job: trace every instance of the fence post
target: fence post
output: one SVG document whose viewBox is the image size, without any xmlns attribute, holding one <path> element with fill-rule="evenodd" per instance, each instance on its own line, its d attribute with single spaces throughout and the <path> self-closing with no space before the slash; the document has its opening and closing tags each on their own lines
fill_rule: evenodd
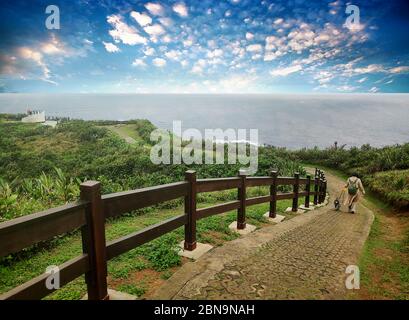
<svg viewBox="0 0 409 320">
<path fill-rule="evenodd" d="M 238 189 L 238 199 L 240 202 L 240 207 L 238 208 L 237 227 L 238 230 L 243 229 L 245 229 L 246 225 L 246 216 L 245 218 L 246 210 L 246 174 L 243 170 L 239 170 L 239 176 L 241 180 L 240 186 Z"/>
<path fill-rule="evenodd" d="M 277 186 L 277 180 L 278 172 L 276 171 L 271 171 L 270 174 L 271 175 L 273 179 L 273 183 L 270 186 L 270 194 L 271 198 L 270 202 L 269 217 L 271 218 L 275 218 L 276 216 L 276 206 Z"/>
<path fill-rule="evenodd" d="M 319 203 L 323 203 L 325 199 L 324 192 L 323 194 L 324 190 L 324 184 L 325 176 L 324 172 L 320 170 L 320 188 Z"/>
<path fill-rule="evenodd" d="M 194 250 L 196 247 L 196 172 L 192 170 L 185 171 L 185 180 L 189 182 L 189 189 L 188 194 L 185 198 L 185 213 L 187 216 L 187 222 L 185 225 L 185 232 L 184 249 L 190 251 Z"/>
<path fill-rule="evenodd" d="M 293 194 L 294 194 L 292 206 L 292 212 L 297 212 L 298 210 L 299 189 L 299 173 L 297 172 L 294 174 L 295 182 L 293 186 Z"/>
<path fill-rule="evenodd" d="M 309 175 L 307 175 L 307 177 L 306 190 L 307 194 L 305 198 L 305 205 L 304 203 L 305 208 L 309 208 L 310 199 L 311 185 L 311 176 Z"/>
<path fill-rule="evenodd" d="M 323 202 L 325 202 L 326 195 L 327 191 L 327 181 L 324 177 L 323 186 L 323 193 L 322 198 L 323 196 Z"/>
<path fill-rule="evenodd" d="M 318 199 L 319 183 L 319 179 L 316 175 L 314 181 L 314 196 L 313 201 L 314 205 L 317 205 L 318 203 Z"/>
<path fill-rule="evenodd" d="M 87 224 L 81 228 L 82 235 L 83 251 L 89 255 L 90 271 L 85 276 L 87 285 L 88 299 L 91 300 L 108 300 L 109 298 L 107 290 L 107 262 L 106 251 L 105 228 L 105 219 L 103 209 L 103 203 L 101 197 L 101 192 L 100 183 L 96 181 L 88 181 L 80 184 L 80 199 L 91 202 L 86 211 L 86 218 Z"/>
</svg>

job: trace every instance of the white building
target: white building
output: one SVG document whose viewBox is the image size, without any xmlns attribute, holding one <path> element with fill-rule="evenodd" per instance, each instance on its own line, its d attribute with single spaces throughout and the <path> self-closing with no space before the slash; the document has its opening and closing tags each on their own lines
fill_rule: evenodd
<svg viewBox="0 0 409 320">
<path fill-rule="evenodd" d="M 44 123 L 46 120 L 45 115 L 45 111 L 39 111 L 35 110 L 33 111 L 29 110 L 28 112 L 27 110 L 27 116 L 21 119 L 23 120 L 20 121 L 27 123 Z"/>
</svg>

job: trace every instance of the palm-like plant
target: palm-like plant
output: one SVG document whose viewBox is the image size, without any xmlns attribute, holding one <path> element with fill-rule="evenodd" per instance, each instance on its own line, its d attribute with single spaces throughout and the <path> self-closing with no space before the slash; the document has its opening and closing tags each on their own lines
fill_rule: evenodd
<svg viewBox="0 0 409 320">
<path fill-rule="evenodd" d="M 55 188 L 54 192 L 56 196 L 65 202 L 72 200 L 78 196 L 79 192 L 79 185 L 81 182 L 81 180 L 77 178 L 71 178 L 73 177 L 68 178 L 60 168 L 55 168 L 55 169 L 57 176 L 55 180 Z"/>
<path fill-rule="evenodd" d="M 1 215 L 9 215 L 13 211 L 15 206 L 17 203 L 17 199 L 18 195 L 14 193 L 10 185 L 2 179 L 0 177 L 0 211 Z M 0 219 L 2 218 L 0 215 Z"/>
</svg>

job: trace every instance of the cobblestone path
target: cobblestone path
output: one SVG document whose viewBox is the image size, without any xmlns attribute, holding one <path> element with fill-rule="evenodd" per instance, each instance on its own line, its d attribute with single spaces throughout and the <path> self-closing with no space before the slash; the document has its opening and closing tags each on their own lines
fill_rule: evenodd
<svg viewBox="0 0 409 320">
<path fill-rule="evenodd" d="M 342 299 L 347 298 L 347 292 L 345 288 L 346 266 L 356 264 L 373 220 L 373 212 L 360 204 L 358 213 L 354 215 L 342 212 L 335 212 L 330 205 L 319 209 L 299 215 L 292 219 L 278 224 L 259 229 L 251 234 L 214 249 L 197 261 L 186 264 L 171 277 L 164 286 L 158 289 L 153 298 L 162 299 Z M 330 197 L 338 192 L 343 183 L 340 179 L 327 174 Z"/>
</svg>

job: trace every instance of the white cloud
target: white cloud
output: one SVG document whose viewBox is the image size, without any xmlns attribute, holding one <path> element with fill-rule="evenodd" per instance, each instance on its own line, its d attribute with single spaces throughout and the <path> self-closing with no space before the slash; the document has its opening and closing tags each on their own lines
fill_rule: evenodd
<svg viewBox="0 0 409 320">
<path fill-rule="evenodd" d="M 248 52 L 261 52 L 262 50 L 262 46 L 259 44 L 254 44 L 247 46 L 246 49 Z"/>
<path fill-rule="evenodd" d="M 245 53 L 245 49 L 240 47 L 237 47 L 233 49 L 232 52 L 238 59 L 242 59 L 244 57 Z"/>
<path fill-rule="evenodd" d="M 165 31 L 163 27 L 159 24 L 154 24 L 156 25 L 152 25 L 144 27 L 145 32 L 152 36 L 157 36 L 165 33 Z"/>
<path fill-rule="evenodd" d="M 151 14 L 156 15 L 163 15 L 164 13 L 164 8 L 158 3 L 148 3 L 144 5 L 146 6 L 145 7 Z"/>
<path fill-rule="evenodd" d="M 117 42 L 121 42 L 128 45 L 145 44 L 147 41 L 147 39 L 141 36 L 135 28 L 131 26 L 129 26 L 125 23 L 120 15 L 111 15 L 107 17 L 107 21 L 114 29 L 109 31 L 109 33 L 113 39 Z"/>
<path fill-rule="evenodd" d="M 44 42 L 41 43 L 38 50 L 47 55 L 73 56 L 80 55 L 71 48 L 67 48 L 64 43 L 59 40 L 55 35 L 52 35 L 48 41 Z M 91 47 L 93 43 L 93 42 L 86 39 L 85 38 L 83 42 L 86 46 Z"/>
<path fill-rule="evenodd" d="M 208 51 L 207 56 L 208 58 L 212 58 L 221 57 L 223 54 L 223 50 L 219 49 L 216 49 L 212 51 Z"/>
<path fill-rule="evenodd" d="M 173 60 L 178 61 L 181 55 L 181 52 L 177 50 L 172 50 L 170 51 L 165 53 L 165 56 L 169 59 Z"/>
<path fill-rule="evenodd" d="M 351 91 L 353 91 L 357 89 L 356 87 L 347 85 L 343 85 L 338 87 L 337 86 L 337 90 L 346 92 Z"/>
<path fill-rule="evenodd" d="M 257 77 L 254 75 L 239 74 L 237 75 L 233 75 L 227 78 L 221 79 L 215 83 L 211 85 L 209 89 L 214 92 L 233 93 L 241 93 L 245 91 L 253 91 L 254 89 L 253 84 L 257 82 Z"/>
<path fill-rule="evenodd" d="M 132 66 L 139 67 L 139 66 L 142 67 L 146 66 L 146 63 L 141 59 L 135 59 L 132 64 Z"/>
<path fill-rule="evenodd" d="M 369 92 L 374 93 L 378 92 L 379 90 L 380 89 L 376 87 L 372 87 L 369 91 Z"/>
<path fill-rule="evenodd" d="M 299 71 L 302 70 L 302 66 L 300 65 L 295 65 L 289 67 L 277 69 L 270 71 L 270 74 L 273 76 L 286 76 L 288 75 Z"/>
<path fill-rule="evenodd" d="M 329 6 L 334 7 L 340 6 L 340 4 L 341 4 L 339 0 L 332 2 L 328 4 Z"/>
<path fill-rule="evenodd" d="M 107 52 L 113 53 L 115 52 L 119 52 L 120 50 L 116 45 L 112 43 L 106 42 L 103 41 L 103 43 Z"/>
<path fill-rule="evenodd" d="M 157 67 L 162 67 L 166 66 L 166 60 L 161 58 L 156 58 L 153 60 L 153 64 Z"/>
<path fill-rule="evenodd" d="M 26 46 L 16 48 L 12 55 L 0 55 L 0 73 L 11 75 L 23 79 L 38 79 L 55 85 L 59 85 L 55 81 L 51 80 L 52 76 L 49 66 L 51 64 L 55 64 L 59 65 L 63 64 L 65 58 L 78 57 L 85 57 L 88 50 L 93 50 L 93 42 L 87 39 L 78 39 L 81 46 L 71 47 L 58 39 L 53 33 L 48 40 L 35 44 L 31 47 Z M 39 69 L 41 73 L 39 75 Z"/>
<path fill-rule="evenodd" d="M 168 43 L 172 42 L 172 38 L 168 35 L 164 35 L 162 38 L 162 40 L 164 43 Z"/>
<path fill-rule="evenodd" d="M 247 32 L 245 36 L 247 40 L 252 40 L 254 38 L 254 34 L 249 32 Z"/>
<path fill-rule="evenodd" d="M 172 19 L 165 17 L 163 17 L 159 19 L 160 23 L 166 27 L 169 27 L 173 25 L 173 23 Z"/>
<path fill-rule="evenodd" d="M 354 33 L 359 32 L 363 30 L 364 30 L 365 26 L 364 24 L 358 23 L 345 23 L 343 26 L 349 30 L 350 32 Z"/>
<path fill-rule="evenodd" d="M 361 67 L 354 67 L 355 63 L 361 60 L 356 59 L 346 64 L 335 66 L 342 70 L 344 75 L 347 76 L 351 76 L 355 74 L 381 73 L 392 74 L 397 74 L 402 73 L 409 72 L 409 66 L 403 66 L 388 68 L 380 64 L 371 64 L 367 66 Z"/>
<path fill-rule="evenodd" d="M 203 59 L 199 59 L 194 65 L 191 70 L 192 73 L 197 74 L 202 74 L 204 70 L 204 68 L 207 64 L 206 60 Z"/>
<path fill-rule="evenodd" d="M 184 3 L 177 3 L 172 7 L 173 11 L 177 13 L 179 16 L 183 17 L 187 17 L 188 15 L 188 9 Z"/>
<path fill-rule="evenodd" d="M 285 21 L 281 18 L 276 18 L 278 19 L 275 19 L 273 23 L 276 25 L 279 25 L 283 23 Z"/>
<path fill-rule="evenodd" d="M 58 44 L 52 42 L 48 42 L 43 44 L 42 43 L 41 50 L 43 53 L 52 55 L 53 54 L 59 54 L 63 53 L 63 49 L 62 48 L 58 46 Z"/>
<path fill-rule="evenodd" d="M 221 80 L 220 83 L 223 87 L 232 91 L 234 91 L 241 88 L 247 87 L 250 83 L 254 81 L 254 77 L 247 77 L 240 75 L 238 76 L 233 76 L 229 78 Z"/>
<path fill-rule="evenodd" d="M 271 61 L 277 59 L 278 55 L 277 57 L 276 53 L 270 52 L 266 52 L 264 56 L 264 61 Z"/>
<path fill-rule="evenodd" d="M 285 37 L 279 38 L 275 36 L 267 36 L 265 39 L 266 44 L 265 45 L 265 50 L 268 51 L 276 50 L 286 51 L 288 47 L 286 41 L 287 41 Z"/>
<path fill-rule="evenodd" d="M 194 65 L 191 70 L 192 73 L 197 74 L 202 74 L 203 72 L 203 67 L 202 67 L 198 65 Z"/>
<path fill-rule="evenodd" d="M 39 52 L 32 49 L 28 47 L 22 47 L 18 49 L 18 53 L 21 58 L 34 61 L 41 69 L 43 74 L 43 79 L 49 79 L 50 77 L 50 71 L 43 59 L 43 55 Z"/>
<path fill-rule="evenodd" d="M 147 48 L 143 51 L 146 56 L 151 56 L 155 54 L 155 49 L 153 48 L 149 47 Z"/>
<path fill-rule="evenodd" d="M 208 40 L 207 43 L 208 47 L 211 48 L 215 48 L 217 44 L 215 40 L 211 39 L 212 40 Z"/>
<path fill-rule="evenodd" d="M 409 66 L 398 66 L 400 67 L 395 67 L 390 69 L 389 72 L 394 74 L 399 73 L 409 72 Z"/>
<path fill-rule="evenodd" d="M 141 26 L 143 27 L 148 25 L 152 23 L 152 18 L 148 15 L 144 13 L 141 13 L 134 11 L 133 10 L 130 14 L 133 19 Z"/>
<path fill-rule="evenodd" d="M 189 38 L 189 39 L 184 40 L 183 43 L 183 44 L 185 47 L 189 47 L 193 45 L 193 40 Z"/>
<path fill-rule="evenodd" d="M 222 59 L 218 58 L 213 58 L 209 60 L 206 62 L 210 65 L 215 65 L 224 64 L 224 61 Z"/>
<path fill-rule="evenodd" d="M 353 71 L 353 73 L 362 74 L 371 73 L 375 73 L 384 72 L 384 70 L 385 70 L 383 66 L 378 64 L 372 64 L 365 67 L 355 68 L 351 71 Z"/>
<path fill-rule="evenodd" d="M 329 82 L 334 78 L 334 74 L 331 72 L 324 70 L 323 71 L 319 71 L 315 76 L 314 74 L 314 79 L 318 81 L 320 85 L 323 85 Z"/>
</svg>

